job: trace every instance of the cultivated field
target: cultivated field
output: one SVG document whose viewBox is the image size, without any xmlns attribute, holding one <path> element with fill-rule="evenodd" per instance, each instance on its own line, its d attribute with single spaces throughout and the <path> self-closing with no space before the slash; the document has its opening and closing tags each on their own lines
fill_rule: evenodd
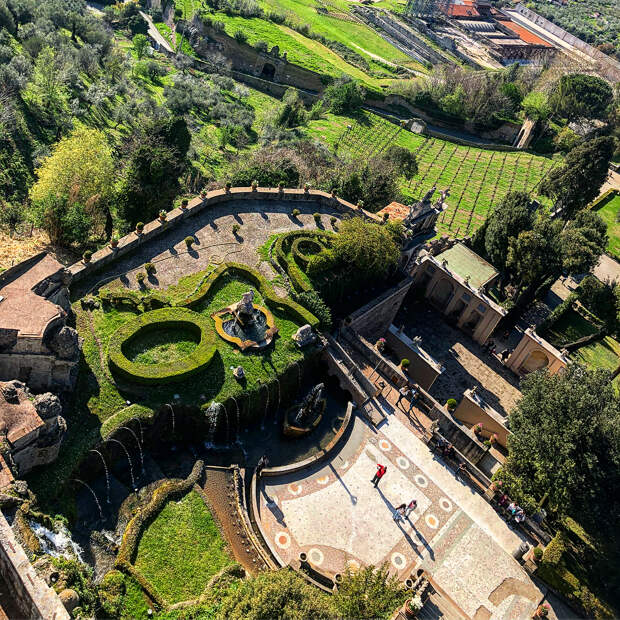
<svg viewBox="0 0 620 620">
<path fill-rule="evenodd" d="M 408 148 L 417 154 L 419 173 L 412 179 L 402 179 L 401 189 L 405 199 L 411 201 L 419 199 L 433 186 L 442 189 L 450 188 L 451 192 L 447 200 L 448 208 L 438 220 L 437 231 L 462 236 L 473 233 L 484 221 L 492 205 L 496 204 L 510 191 L 529 191 L 536 198 L 536 188 L 542 178 L 554 164 L 554 160 L 524 152 L 506 152 L 463 146 L 447 141 L 418 135 L 405 130 L 374 114 L 366 112 L 356 119 L 327 114 L 325 118 L 310 123 L 310 133 L 337 148 L 338 155 L 345 158 L 367 159 L 394 144 Z M 538 198 L 545 205 L 547 199 Z"/>
</svg>

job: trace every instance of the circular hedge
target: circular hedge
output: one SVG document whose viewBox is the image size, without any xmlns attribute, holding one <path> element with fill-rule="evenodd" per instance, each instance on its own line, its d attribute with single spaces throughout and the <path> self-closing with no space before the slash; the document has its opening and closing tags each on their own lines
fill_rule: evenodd
<svg viewBox="0 0 620 620">
<path fill-rule="evenodd" d="M 110 369 L 123 378 L 143 384 L 159 384 L 175 382 L 184 380 L 207 367 L 211 361 L 216 350 L 216 336 L 210 321 L 207 317 L 188 309 L 175 307 L 157 309 L 140 315 L 121 326 L 111 337 L 108 346 L 108 362 Z M 132 341 L 150 331 L 157 331 L 180 328 L 189 330 L 197 337 L 198 345 L 189 355 L 170 363 L 148 364 L 132 362 L 125 354 L 126 348 Z"/>
<path fill-rule="evenodd" d="M 322 251 L 324 247 L 316 238 L 308 237 L 303 237 L 299 236 L 294 240 L 291 246 L 291 253 L 296 262 L 305 268 L 312 257 Z"/>
</svg>

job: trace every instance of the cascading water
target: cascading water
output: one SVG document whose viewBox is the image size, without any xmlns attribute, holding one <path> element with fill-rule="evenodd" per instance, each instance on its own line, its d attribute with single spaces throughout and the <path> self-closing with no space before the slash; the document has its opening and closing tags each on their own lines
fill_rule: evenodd
<svg viewBox="0 0 620 620">
<path fill-rule="evenodd" d="M 120 441 L 114 438 L 111 438 L 106 441 L 109 442 L 113 442 L 119 444 L 125 453 L 129 464 L 130 469 L 130 473 L 132 485 L 132 490 L 137 491 L 133 469 L 133 464 L 129 453 L 127 449 L 124 444 Z"/>
<path fill-rule="evenodd" d="M 231 397 L 235 405 L 236 409 L 236 443 L 241 443 L 240 436 L 241 431 L 240 424 L 240 410 L 239 405 L 237 401 L 234 397 Z"/>
<path fill-rule="evenodd" d="M 35 521 L 30 520 L 28 523 L 30 528 L 36 537 L 40 545 L 43 552 L 54 557 L 63 557 L 69 559 L 75 557 L 81 562 L 83 562 L 82 554 L 83 550 L 80 546 L 72 540 L 70 533 L 64 524 L 60 523 L 56 523 L 53 531 Z"/>
<path fill-rule="evenodd" d="M 261 384 L 266 388 L 267 392 L 267 393 L 265 409 L 262 422 L 261 425 L 261 429 L 264 430 L 268 411 L 269 403 L 269 385 L 267 384 Z"/>
<path fill-rule="evenodd" d="M 214 445 L 215 435 L 217 428 L 219 414 L 222 407 L 221 403 L 214 402 L 206 409 L 205 414 L 209 422 L 208 440 L 204 443 L 206 447 L 213 447 Z"/>
<path fill-rule="evenodd" d="M 110 479 L 108 467 L 104 457 L 101 452 L 95 449 L 91 449 L 90 451 L 99 455 L 103 464 L 106 480 L 106 491 L 107 503 L 109 504 L 111 503 L 110 498 Z"/>
<path fill-rule="evenodd" d="M 138 424 L 140 432 L 140 441 L 142 445 L 144 444 L 144 440 L 143 429 L 140 418 L 136 417 L 134 417 L 130 419 L 129 418 L 128 422 L 134 421 L 134 420 L 138 422 Z"/>
<path fill-rule="evenodd" d="M 142 446 L 139 439 L 138 438 L 134 431 L 130 428 L 126 426 L 122 426 L 118 428 L 126 430 L 131 433 L 131 434 L 134 438 L 135 439 L 138 446 L 140 459 L 141 463 L 141 469 L 143 474 L 144 472 L 144 462 Z"/>
<path fill-rule="evenodd" d="M 226 424 L 225 443 L 229 443 L 230 439 L 230 428 L 228 414 L 227 410 L 224 404 L 222 402 L 221 405 L 221 409 L 223 410 L 225 422 Z"/>
<path fill-rule="evenodd" d="M 169 408 L 171 413 L 172 429 L 172 434 L 174 434 L 175 430 L 175 417 L 174 410 L 171 404 L 167 404 L 167 405 Z"/>
<path fill-rule="evenodd" d="M 102 521 L 104 520 L 104 518 L 102 510 L 101 505 L 97 496 L 93 489 L 86 483 L 83 481 L 78 479 L 74 479 L 74 481 L 80 484 L 89 490 L 89 491 L 92 495 L 96 504 Z"/>
</svg>

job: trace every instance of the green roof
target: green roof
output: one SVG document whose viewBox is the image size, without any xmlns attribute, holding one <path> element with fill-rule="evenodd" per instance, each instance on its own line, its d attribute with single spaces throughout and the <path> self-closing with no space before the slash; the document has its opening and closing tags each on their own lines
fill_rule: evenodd
<svg viewBox="0 0 620 620">
<path fill-rule="evenodd" d="M 451 248 L 434 257 L 440 262 L 447 261 L 448 269 L 453 273 L 465 279 L 469 276 L 469 282 L 472 287 L 476 289 L 492 280 L 499 273 L 493 266 L 463 244 L 457 243 Z"/>
</svg>

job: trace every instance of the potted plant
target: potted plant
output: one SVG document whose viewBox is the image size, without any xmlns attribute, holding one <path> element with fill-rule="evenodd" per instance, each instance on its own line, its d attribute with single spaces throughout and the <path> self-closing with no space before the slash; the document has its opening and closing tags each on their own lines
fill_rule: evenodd
<svg viewBox="0 0 620 620">
<path fill-rule="evenodd" d="M 281 180 L 278 184 L 278 191 L 280 195 L 284 194 L 284 182 L 282 181 Z"/>
<path fill-rule="evenodd" d="M 188 199 L 185 198 L 181 200 L 180 208 L 183 210 L 187 209 L 188 205 Z"/>
<path fill-rule="evenodd" d="M 382 217 L 383 221 L 383 223 L 385 223 L 387 222 L 389 218 L 389 214 L 388 213 L 384 213 Z"/>
<path fill-rule="evenodd" d="M 533 555 L 534 561 L 539 564 L 542 560 L 543 556 L 543 550 L 541 547 L 537 546 L 533 548 Z"/>
<path fill-rule="evenodd" d="M 495 433 L 490 436 L 489 441 L 490 441 L 492 445 L 494 445 L 498 443 L 498 437 Z"/>
<path fill-rule="evenodd" d="M 296 208 L 292 210 L 292 215 L 294 218 L 298 218 L 300 214 L 300 210 Z"/>
<path fill-rule="evenodd" d="M 154 264 L 151 262 L 146 262 L 144 266 L 146 273 L 149 274 L 155 273 L 156 269 Z"/>
<path fill-rule="evenodd" d="M 456 408 L 458 403 L 457 402 L 454 398 L 451 398 L 447 400 L 446 404 L 446 408 L 447 408 L 449 412 L 453 412 Z"/>
<path fill-rule="evenodd" d="M 309 183 L 305 183 L 304 186 L 304 193 L 308 194 L 310 189 L 310 187 Z"/>
<path fill-rule="evenodd" d="M 159 213 L 159 220 L 162 224 L 163 223 L 166 221 L 167 217 L 167 213 L 165 210 L 161 210 Z"/>
<path fill-rule="evenodd" d="M 420 595 L 416 594 L 410 598 L 405 601 L 404 611 L 407 618 L 415 618 L 422 608 L 423 604 Z"/>
<path fill-rule="evenodd" d="M 403 358 L 400 363 L 399 367 L 402 372 L 406 373 L 408 368 L 410 365 L 410 360 L 406 358 Z"/>
<path fill-rule="evenodd" d="M 231 182 L 226 182 L 225 187 L 225 193 L 228 194 L 230 193 L 232 185 Z"/>
<path fill-rule="evenodd" d="M 195 241 L 194 237 L 190 236 L 187 236 L 184 240 L 185 243 L 188 249 L 190 249 L 195 242 Z"/>
<path fill-rule="evenodd" d="M 144 227 L 144 223 L 142 222 L 138 222 L 136 225 L 135 231 L 137 235 L 141 235 L 143 232 Z"/>
<path fill-rule="evenodd" d="M 490 486 L 490 490 L 494 492 L 496 491 L 500 491 L 502 490 L 503 482 L 500 480 L 496 480 L 498 481 L 493 481 Z"/>
<path fill-rule="evenodd" d="M 92 251 L 88 250 L 86 250 L 83 254 L 82 259 L 83 257 L 83 262 L 86 264 L 90 263 L 93 253 Z"/>
<path fill-rule="evenodd" d="M 253 192 L 256 192 L 258 187 L 258 183 L 257 180 L 253 180 L 251 184 L 251 188 Z"/>
<path fill-rule="evenodd" d="M 364 202 L 361 200 L 360 199 L 357 203 L 357 207 L 360 209 L 363 209 L 364 205 Z"/>
<path fill-rule="evenodd" d="M 473 430 L 474 434 L 478 437 L 481 435 L 483 428 L 483 427 L 482 423 L 479 422 L 473 426 Z"/>
<path fill-rule="evenodd" d="M 375 348 L 376 348 L 378 352 L 382 353 L 384 351 L 386 342 L 385 338 L 381 337 L 382 338 L 379 338 L 375 344 Z"/>
<path fill-rule="evenodd" d="M 337 197 L 336 192 L 335 188 L 334 190 L 333 188 L 331 191 L 331 196 L 334 200 Z"/>
<path fill-rule="evenodd" d="M 233 224 L 232 229 L 233 235 L 237 236 L 238 232 L 239 232 L 241 227 L 240 226 L 238 223 L 234 223 L 236 224 Z"/>
<path fill-rule="evenodd" d="M 545 618 L 548 616 L 550 607 L 548 603 L 544 603 L 540 605 L 539 605 L 535 612 L 533 616 L 533 618 Z"/>
<path fill-rule="evenodd" d="M 110 246 L 112 249 L 116 249 L 118 246 L 119 241 L 117 237 L 112 237 L 110 240 Z"/>
<path fill-rule="evenodd" d="M 136 279 L 139 285 L 142 286 L 146 277 L 145 273 L 143 272 L 138 272 L 136 275 Z"/>
<path fill-rule="evenodd" d="M 207 193 L 205 189 L 202 189 L 200 193 L 200 197 L 203 199 L 206 198 Z"/>
</svg>

